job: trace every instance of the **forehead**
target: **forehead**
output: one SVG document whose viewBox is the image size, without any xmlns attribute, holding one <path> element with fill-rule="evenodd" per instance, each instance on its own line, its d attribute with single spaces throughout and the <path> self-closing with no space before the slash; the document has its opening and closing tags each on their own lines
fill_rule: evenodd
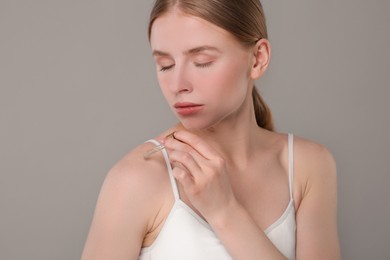
<svg viewBox="0 0 390 260">
<path fill-rule="evenodd" d="M 176 11 L 171 11 L 159 17 L 155 20 L 151 29 L 151 34 L 150 41 L 153 49 L 165 50 L 171 48 L 191 48 L 195 46 L 206 45 L 215 45 L 221 48 L 237 47 L 239 43 L 231 33 L 201 18 Z"/>
</svg>

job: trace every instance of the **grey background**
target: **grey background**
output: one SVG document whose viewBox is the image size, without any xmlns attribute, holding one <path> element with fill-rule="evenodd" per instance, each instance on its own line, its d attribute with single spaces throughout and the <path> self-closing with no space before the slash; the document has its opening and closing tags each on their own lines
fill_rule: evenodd
<svg viewBox="0 0 390 260">
<path fill-rule="evenodd" d="M 155 77 L 154 68 L 146 35 L 147 20 L 152 1 L 93 0 L 0 0 L 0 259 L 8 260 L 79 259 L 86 236 L 101 183 L 110 167 L 133 147 L 163 130 L 175 122 L 161 94 Z M 390 259 L 390 207 L 387 201 L 390 196 L 390 164 L 389 155 L 390 139 L 389 100 L 390 64 L 390 1 L 382 0 L 320 0 L 275 1 L 264 0 L 273 52 L 271 65 L 265 77 L 257 84 L 271 108 L 280 132 L 290 132 L 324 144 L 333 152 L 338 164 L 339 192 L 339 228 L 343 259 Z"/>
</svg>

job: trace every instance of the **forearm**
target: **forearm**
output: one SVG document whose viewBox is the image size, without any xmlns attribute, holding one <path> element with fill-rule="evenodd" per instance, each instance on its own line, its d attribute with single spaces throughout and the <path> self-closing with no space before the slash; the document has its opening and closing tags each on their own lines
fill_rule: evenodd
<svg viewBox="0 0 390 260">
<path fill-rule="evenodd" d="M 245 209 L 237 203 L 233 203 L 229 208 L 215 216 L 209 221 L 213 228 L 228 251 L 235 260 L 260 259 L 269 259 L 271 260 L 286 259 L 278 249 L 273 244 L 264 233 L 257 225 Z"/>
</svg>

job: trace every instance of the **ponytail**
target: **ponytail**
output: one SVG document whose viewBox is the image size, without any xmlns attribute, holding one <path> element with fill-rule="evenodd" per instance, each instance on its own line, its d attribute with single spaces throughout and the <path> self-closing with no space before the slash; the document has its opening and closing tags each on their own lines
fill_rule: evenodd
<svg viewBox="0 0 390 260">
<path fill-rule="evenodd" d="M 262 128 L 266 129 L 270 131 L 274 131 L 274 126 L 271 112 L 269 108 L 262 98 L 258 91 L 257 90 L 255 86 L 252 91 L 252 95 L 255 113 L 256 121 L 258 126 Z"/>
</svg>

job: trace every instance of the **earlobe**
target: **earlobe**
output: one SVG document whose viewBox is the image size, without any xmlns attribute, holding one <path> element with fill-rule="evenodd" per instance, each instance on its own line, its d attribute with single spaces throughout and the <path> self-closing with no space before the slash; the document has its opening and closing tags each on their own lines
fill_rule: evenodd
<svg viewBox="0 0 390 260">
<path fill-rule="evenodd" d="M 254 60 L 251 75 L 253 79 L 257 79 L 261 77 L 267 68 L 269 63 L 270 55 L 270 45 L 268 40 L 266 39 L 260 39 L 256 44 L 253 50 L 254 50 L 253 56 Z"/>
</svg>

